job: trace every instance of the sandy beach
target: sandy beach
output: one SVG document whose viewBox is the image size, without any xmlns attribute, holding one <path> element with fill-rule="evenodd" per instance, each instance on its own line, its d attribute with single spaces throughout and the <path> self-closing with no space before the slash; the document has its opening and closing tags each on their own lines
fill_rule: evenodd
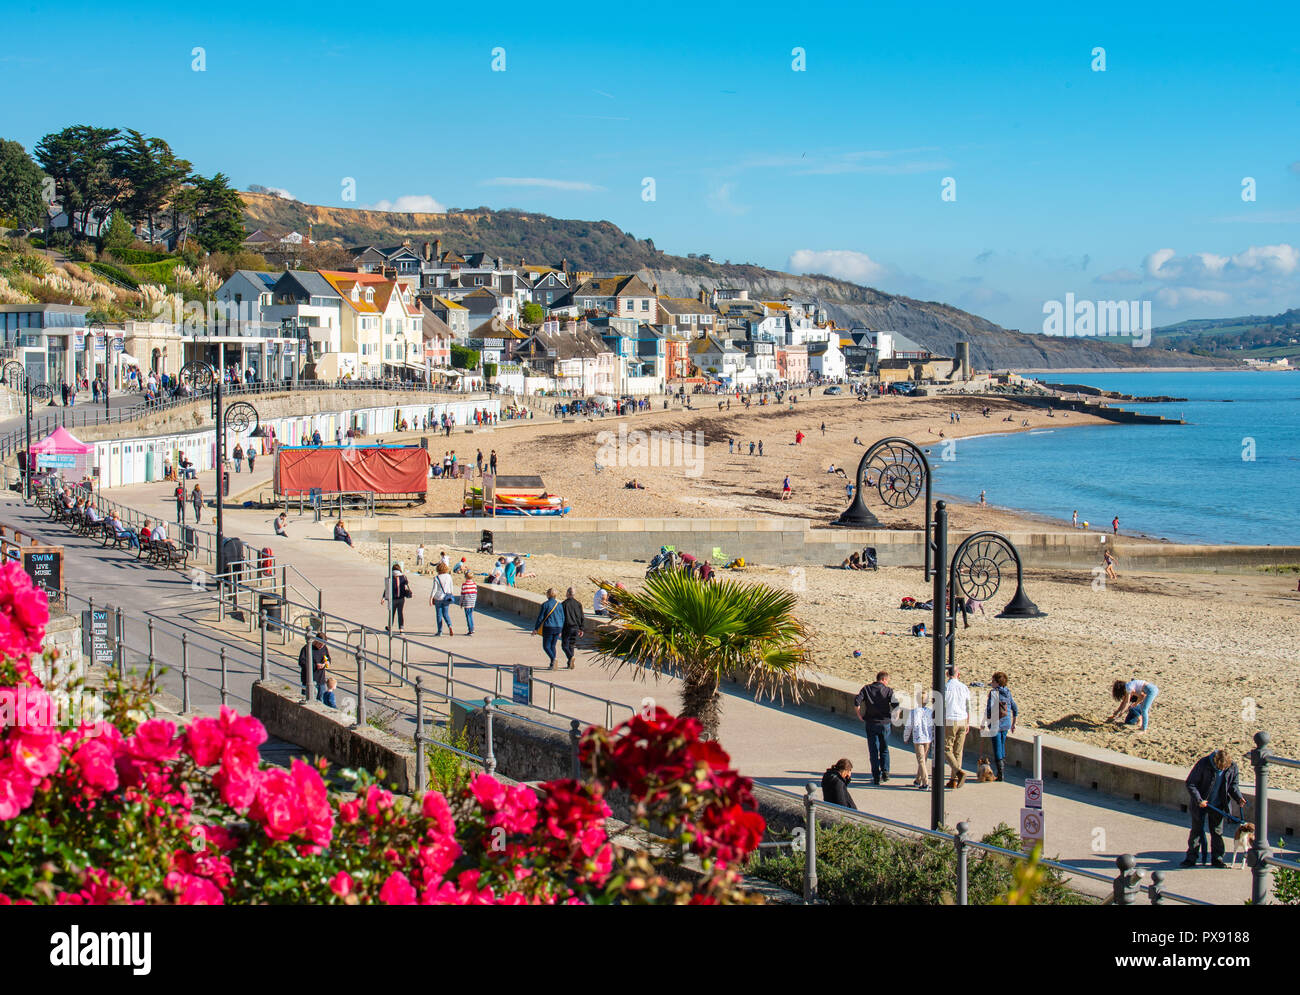
<svg viewBox="0 0 1300 995">
<path fill-rule="evenodd" d="M 746 411 L 733 397 L 731 411 L 718 411 L 717 399 L 700 399 L 692 412 L 679 407 L 626 417 L 583 418 L 570 422 L 507 423 L 495 430 L 430 438 L 430 457 L 437 460 L 453 448 L 459 460 L 473 463 L 480 449 L 485 460 L 496 449 L 499 474 L 540 474 L 549 493 L 562 497 L 578 518 L 706 517 L 711 518 L 789 517 L 829 524 L 848 504 L 844 485 L 853 479 L 865 448 L 884 436 L 904 436 L 928 450 L 931 461 L 943 459 L 947 442 L 972 436 L 1104 423 L 1099 418 L 1073 413 L 1051 416 L 1008 399 L 953 395 L 933 398 L 882 397 L 863 403 L 849 397 L 804 393 L 795 407 L 756 404 Z M 1034 518 L 997 506 L 1014 495 L 990 480 L 986 507 L 953 505 L 952 528 L 1022 528 Z M 702 448 L 688 451 L 687 460 L 652 460 L 670 465 L 635 465 L 633 432 L 691 432 L 690 439 L 702 439 Z M 403 511 L 413 516 L 458 514 L 464 493 L 464 480 L 430 480 L 428 502 Z M 915 528 L 921 519 L 920 505 L 897 512 L 874 503 L 872 509 L 886 526 Z M 788 474 L 793 489 L 789 500 L 781 499 L 782 483 Z M 619 448 L 620 426 L 625 426 L 631 444 Z M 828 471 L 831 465 L 844 468 L 847 478 Z M 959 441 L 946 454 L 960 459 Z M 625 488 L 633 478 L 645 489 Z M 950 422 L 949 411 L 960 414 L 961 422 Z M 763 442 L 763 456 L 757 456 L 757 442 Z"/>
</svg>

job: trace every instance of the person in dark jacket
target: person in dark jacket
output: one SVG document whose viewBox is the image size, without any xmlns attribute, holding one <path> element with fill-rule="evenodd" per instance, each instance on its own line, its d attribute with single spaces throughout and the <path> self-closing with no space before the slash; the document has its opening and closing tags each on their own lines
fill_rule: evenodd
<svg viewBox="0 0 1300 995">
<path fill-rule="evenodd" d="M 1223 869 L 1227 866 L 1223 859 L 1225 845 L 1222 833 L 1222 826 L 1230 800 L 1238 804 L 1245 816 L 1245 800 L 1239 789 L 1237 765 L 1230 760 L 1226 750 L 1219 749 L 1197 761 L 1185 782 L 1190 798 L 1191 829 L 1189 834 L 1187 855 L 1179 866 L 1186 868 L 1195 866 L 1198 849 L 1203 851 L 1206 821 L 1208 821 L 1212 858 L 1211 867 Z"/>
<path fill-rule="evenodd" d="M 846 758 L 842 758 L 825 771 L 822 780 L 823 799 L 827 802 L 856 810 L 856 806 L 848 790 L 848 785 L 851 779 L 853 767 L 851 761 Z"/>
<path fill-rule="evenodd" d="M 311 685 L 315 683 L 317 690 L 317 698 L 322 699 L 327 678 L 327 671 L 330 660 L 328 649 L 320 638 L 314 638 L 310 647 L 310 664 L 308 656 L 308 647 L 304 645 L 299 654 L 298 661 L 304 697 L 311 699 Z"/>
<path fill-rule="evenodd" d="M 545 602 L 541 606 L 535 623 L 534 634 L 542 637 L 543 649 L 549 660 L 549 669 L 556 669 L 556 647 L 563 630 L 565 614 L 562 604 L 558 601 L 556 589 L 547 589 Z"/>
<path fill-rule="evenodd" d="M 889 685 L 889 672 L 882 671 L 877 674 L 876 682 L 862 687 L 855 700 L 858 716 L 864 721 L 868 743 L 873 783 L 879 785 L 889 780 L 889 758 L 888 737 L 894 709 L 899 706 L 895 692 Z"/>
<path fill-rule="evenodd" d="M 566 657 L 566 665 L 569 670 L 574 668 L 574 657 L 576 646 L 576 640 L 583 635 L 585 620 L 581 603 L 575 596 L 575 588 L 569 587 L 566 593 L 566 599 L 562 604 L 564 619 L 561 637 L 561 646 Z"/>
</svg>

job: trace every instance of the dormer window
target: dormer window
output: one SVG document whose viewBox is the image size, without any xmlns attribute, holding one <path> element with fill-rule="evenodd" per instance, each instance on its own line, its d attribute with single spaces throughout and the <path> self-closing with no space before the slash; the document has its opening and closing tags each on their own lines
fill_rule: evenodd
<svg viewBox="0 0 1300 995">
<path fill-rule="evenodd" d="M 365 292 L 365 299 L 367 303 L 374 303 L 374 293 L 373 288 L 368 287 Z"/>
<path fill-rule="evenodd" d="M 351 299 L 354 303 L 359 302 L 360 298 L 359 286 L 354 285 L 351 291 Z"/>
</svg>

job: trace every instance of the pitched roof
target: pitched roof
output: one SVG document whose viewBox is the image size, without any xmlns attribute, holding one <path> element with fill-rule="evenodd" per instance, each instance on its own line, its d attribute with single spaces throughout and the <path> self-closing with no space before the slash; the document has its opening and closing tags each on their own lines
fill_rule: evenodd
<svg viewBox="0 0 1300 995">
<path fill-rule="evenodd" d="M 528 338 L 527 334 L 508 324 L 497 316 L 494 316 L 469 331 L 467 337 L 471 339 L 498 338 L 521 340 Z"/>
<path fill-rule="evenodd" d="M 447 324 L 425 305 L 421 303 L 423 341 L 427 343 L 436 338 L 454 338 L 455 334 Z"/>
<path fill-rule="evenodd" d="M 337 297 L 341 296 L 337 289 L 317 271 L 309 270 L 288 270 L 279 275 L 275 286 L 287 278 L 298 284 L 309 296 L 326 297 Z"/>
<path fill-rule="evenodd" d="M 712 307 L 694 298 L 680 298 L 661 296 L 658 300 L 659 305 L 666 313 L 675 315 L 684 314 L 706 314 L 711 315 L 715 313 Z"/>
<path fill-rule="evenodd" d="M 572 292 L 574 297 L 585 296 L 620 297 L 630 296 L 655 298 L 655 293 L 635 274 L 628 275 L 624 274 L 607 277 L 593 277 L 586 280 Z"/>
</svg>

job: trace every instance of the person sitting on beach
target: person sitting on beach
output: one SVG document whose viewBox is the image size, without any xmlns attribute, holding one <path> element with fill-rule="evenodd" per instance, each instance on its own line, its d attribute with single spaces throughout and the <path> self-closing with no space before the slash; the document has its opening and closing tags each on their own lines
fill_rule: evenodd
<svg viewBox="0 0 1300 995">
<path fill-rule="evenodd" d="M 287 531 L 286 527 L 287 521 L 287 515 L 283 512 L 278 515 L 274 521 L 274 531 L 277 536 L 287 537 Z"/>
<path fill-rule="evenodd" d="M 860 554 L 854 550 L 849 557 L 842 562 L 841 568 L 852 570 L 861 570 L 862 566 Z"/>
<path fill-rule="evenodd" d="M 625 489 L 645 489 L 643 484 L 642 486 L 635 478 L 625 483 Z"/>
<path fill-rule="evenodd" d="M 340 519 L 336 524 L 334 528 L 333 535 L 334 540 L 347 543 L 351 547 L 353 544 L 350 535 L 346 529 L 344 522 Z"/>
<path fill-rule="evenodd" d="M 1126 682 L 1119 680 L 1113 681 L 1112 695 L 1120 703 L 1108 721 L 1129 725 L 1140 725 L 1140 731 L 1146 732 L 1149 725 L 1149 714 L 1151 707 L 1159 692 L 1158 687 L 1149 681 L 1136 679 Z"/>
</svg>

